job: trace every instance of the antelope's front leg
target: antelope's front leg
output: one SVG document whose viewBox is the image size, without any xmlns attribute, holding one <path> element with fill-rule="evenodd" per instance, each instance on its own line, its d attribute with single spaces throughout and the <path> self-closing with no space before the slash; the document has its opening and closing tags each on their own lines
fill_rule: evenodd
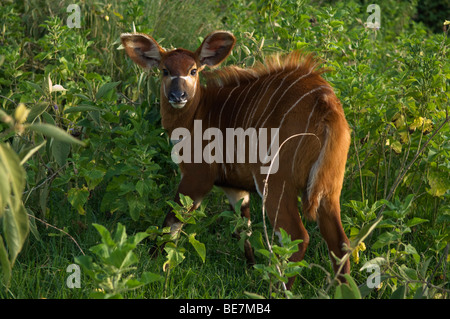
<svg viewBox="0 0 450 319">
<path fill-rule="evenodd" d="M 188 173 L 184 174 L 181 180 L 176 194 L 174 199 L 176 203 L 181 205 L 180 198 L 180 194 L 190 197 L 194 202 L 193 206 L 190 210 L 194 210 L 199 207 L 204 196 L 212 189 L 213 185 L 213 179 L 209 178 L 209 174 L 203 170 L 197 169 L 193 169 Z M 166 216 L 163 223 L 163 227 L 171 227 L 171 232 L 172 238 L 176 238 L 183 225 L 181 221 L 178 219 L 173 211 L 170 211 Z"/>
</svg>

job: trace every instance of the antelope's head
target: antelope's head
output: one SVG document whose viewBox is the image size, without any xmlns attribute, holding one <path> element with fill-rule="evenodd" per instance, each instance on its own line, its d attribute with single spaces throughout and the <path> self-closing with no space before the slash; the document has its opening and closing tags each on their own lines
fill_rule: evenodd
<svg viewBox="0 0 450 319">
<path fill-rule="evenodd" d="M 133 61 L 145 69 L 150 69 L 157 66 L 161 72 L 161 99 L 165 99 L 173 108 L 178 109 L 184 108 L 187 103 L 193 99 L 200 84 L 198 74 L 206 65 L 213 67 L 221 63 L 230 53 L 236 41 L 234 37 L 231 33 L 223 31 L 217 31 L 208 35 L 198 49 L 194 52 L 183 49 L 178 49 L 167 51 L 162 48 L 151 36 L 139 33 L 125 33 L 121 35 L 121 40 L 126 52 Z"/>
</svg>

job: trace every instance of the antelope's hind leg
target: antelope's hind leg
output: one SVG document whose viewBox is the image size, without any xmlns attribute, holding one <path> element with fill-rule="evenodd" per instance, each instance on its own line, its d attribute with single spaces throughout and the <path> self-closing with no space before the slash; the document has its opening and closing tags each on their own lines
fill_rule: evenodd
<svg viewBox="0 0 450 319">
<path fill-rule="evenodd" d="M 283 181 L 284 182 L 277 183 L 271 176 L 269 179 L 269 184 L 265 206 L 267 210 L 269 218 L 275 232 L 279 236 L 281 236 L 280 229 L 282 229 L 290 235 L 292 241 L 300 239 L 303 241 L 298 246 L 298 251 L 293 254 L 290 258 L 290 261 L 297 262 L 303 260 L 305 254 L 309 243 L 309 235 L 301 220 L 298 208 L 297 191 L 296 187 Z M 290 290 L 296 277 L 290 277 L 286 286 Z"/>
<path fill-rule="evenodd" d="M 344 231 L 341 221 L 339 199 L 323 198 L 318 210 L 317 219 L 320 231 L 327 244 L 334 271 L 337 275 L 338 271 L 340 275 L 350 273 L 350 263 L 348 258 L 343 265 L 339 265 L 336 260 L 331 254 L 331 252 L 340 259 L 346 254 L 345 245 L 349 246 L 349 241 Z M 344 276 L 339 276 L 339 281 L 345 282 Z"/>
</svg>

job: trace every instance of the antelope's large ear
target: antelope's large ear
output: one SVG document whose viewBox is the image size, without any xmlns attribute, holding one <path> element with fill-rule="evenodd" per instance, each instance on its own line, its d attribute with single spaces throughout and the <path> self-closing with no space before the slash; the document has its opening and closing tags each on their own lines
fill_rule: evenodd
<svg viewBox="0 0 450 319">
<path fill-rule="evenodd" d="M 150 36 L 145 34 L 135 33 L 125 33 L 120 36 L 121 40 L 126 52 L 132 60 L 143 68 L 150 69 L 155 66 L 158 66 L 161 60 L 163 52 L 165 52 L 154 39 Z"/>
<path fill-rule="evenodd" d="M 235 44 L 236 40 L 234 36 L 230 33 L 225 31 L 217 31 L 210 34 L 206 37 L 201 45 L 197 50 L 196 53 L 200 62 L 204 65 L 215 66 L 221 63 L 230 53 Z"/>
</svg>

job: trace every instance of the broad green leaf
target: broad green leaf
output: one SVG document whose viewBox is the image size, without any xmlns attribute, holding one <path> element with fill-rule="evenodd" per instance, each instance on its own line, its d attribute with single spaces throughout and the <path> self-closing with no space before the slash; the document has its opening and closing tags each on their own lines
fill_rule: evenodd
<svg viewBox="0 0 450 319">
<path fill-rule="evenodd" d="M 402 285 L 396 289 L 392 294 L 390 298 L 391 299 L 405 299 L 406 293 L 406 286 L 404 285 Z"/>
<path fill-rule="evenodd" d="M 134 254 L 132 250 L 120 249 L 118 249 L 111 252 L 109 260 L 110 263 L 119 269 L 126 269 L 132 265 L 137 263 L 138 259 L 136 255 Z"/>
<path fill-rule="evenodd" d="M 438 172 L 439 171 L 431 171 L 428 175 L 427 177 L 430 188 L 426 190 L 430 195 L 438 197 L 443 196 L 450 188 L 450 183 L 448 179 L 448 175 L 443 174 Z"/>
<path fill-rule="evenodd" d="M 398 141 L 394 141 L 391 145 L 392 149 L 397 153 L 400 154 L 402 151 L 402 144 Z"/>
<path fill-rule="evenodd" d="M 137 197 L 136 193 L 131 193 L 126 196 L 126 197 L 129 209 L 129 212 L 131 217 L 134 221 L 138 220 L 141 214 L 141 213 L 145 207 L 145 205 L 142 200 L 142 199 Z"/>
<path fill-rule="evenodd" d="M 26 174 L 22 166 L 19 166 L 20 160 L 16 153 L 12 150 L 9 144 L 0 144 L 0 163 L 3 167 L 3 172 L 7 174 L 9 182 L 16 197 L 16 200 L 21 198 L 25 185 L 25 180 Z"/>
<path fill-rule="evenodd" d="M 59 166 L 64 166 L 69 156 L 71 147 L 70 144 L 63 142 L 59 140 L 56 139 L 52 142 L 51 149 L 52 154 L 56 161 Z"/>
<path fill-rule="evenodd" d="M 119 247 L 123 245 L 127 239 L 126 229 L 124 225 L 120 223 L 118 223 L 116 227 L 116 230 L 113 237 L 114 242 L 118 245 L 119 245 Z"/>
<path fill-rule="evenodd" d="M 146 232 L 140 232 L 131 237 L 133 245 L 136 246 L 143 240 L 149 236 L 150 236 L 150 234 Z"/>
<path fill-rule="evenodd" d="M 420 224 L 428 222 L 429 220 L 416 217 L 415 217 L 411 219 L 406 222 L 406 224 L 408 227 L 412 227 Z"/>
<path fill-rule="evenodd" d="M 2 217 L 4 210 L 8 200 L 11 195 L 11 191 L 8 173 L 7 172 L 4 166 L 0 164 L 0 218 Z"/>
<path fill-rule="evenodd" d="M 80 189 L 76 188 L 71 188 L 68 192 L 67 198 L 70 204 L 77 210 L 79 214 L 83 215 L 86 213 L 84 207 L 88 199 L 89 195 L 90 194 L 88 189 L 84 186 L 84 187 Z"/>
<path fill-rule="evenodd" d="M 106 173 L 106 170 L 102 168 L 93 168 L 89 169 L 83 170 L 83 174 L 87 184 L 89 190 L 93 190 L 103 179 Z"/>
<path fill-rule="evenodd" d="M 107 94 L 122 82 L 120 81 L 116 82 L 112 82 L 103 84 L 99 89 L 95 96 L 95 99 L 98 100 L 105 96 Z"/>
<path fill-rule="evenodd" d="M 164 279 L 164 277 L 158 274 L 157 274 L 150 272 L 144 272 L 139 280 L 145 284 L 148 284 L 157 281 L 163 281 Z"/>
<path fill-rule="evenodd" d="M 358 287 L 351 276 L 347 274 L 344 275 L 347 280 L 348 284 L 342 284 L 337 287 L 335 293 L 334 298 L 337 299 L 361 299 L 361 295 Z"/>
<path fill-rule="evenodd" d="M 45 93 L 42 87 L 39 85 L 35 83 L 29 81 L 25 81 L 28 85 L 32 87 L 32 88 L 40 93 L 42 94 L 40 95 L 45 95 Z"/>
<path fill-rule="evenodd" d="M 167 243 L 164 249 L 167 253 L 166 261 L 163 265 L 163 271 L 174 268 L 176 266 L 182 262 L 185 258 L 184 254 L 185 250 L 182 248 L 177 247 L 172 243 Z"/>
<path fill-rule="evenodd" d="M 36 119 L 38 117 L 44 112 L 45 112 L 49 104 L 45 102 L 41 102 L 36 104 L 31 108 L 29 113 L 27 117 L 27 122 L 29 123 L 33 123 Z"/>
<path fill-rule="evenodd" d="M 65 115 L 66 114 L 79 112 L 98 111 L 102 111 L 102 109 L 95 106 L 85 105 L 78 105 L 80 106 L 70 107 L 64 110 Z"/>
<path fill-rule="evenodd" d="M 4 244 L 2 236 L 0 234 L 0 261 L 1 267 L 3 274 L 3 281 L 7 288 L 9 286 L 11 275 L 11 265 L 8 257 L 8 253 Z"/>
<path fill-rule="evenodd" d="M 193 234 L 189 234 L 189 241 L 191 244 L 195 249 L 202 260 L 204 262 L 205 262 L 206 254 L 206 249 L 204 244 L 195 239 L 195 233 L 191 233 Z"/>
<path fill-rule="evenodd" d="M 11 265 L 13 265 L 17 256 L 21 250 L 29 232 L 29 225 L 28 216 L 24 207 L 20 201 L 20 204 L 16 207 L 10 203 L 9 205 L 9 209 L 5 210 L 3 218 L 3 224 L 4 234 L 8 248 L 10 260 Z"/>
<path fill-rule="evenodd" d="M 26 127 L 32 131 L 37 132 L 49 137 L 52 137 L 57 140 L 68 143 L 77 144 L 84 146 L 85 146 L 85 143 L 75 138 L 60 128 L 53 125 L 47 124 L 32 124 Z"/>
<path fill-rule="evenodd" d="M 100 235 L 103 243 L 110 247 L 114 247 L 115 245 L 115 243 L 112 238 L 110 233 L 104 226 L 99 224 L 93 223 L 92 225 L 96 228 Z"/>
<path fill-rule="evenodd" d="M 378 249 L 388 244 L 396 241 L 401 238 L 401 234 L 398 233 L 394 231 L 392 232 L 385 232 L 378 236 L 377 240 L 372 246 L 373 249 Z"/>
</svg>

